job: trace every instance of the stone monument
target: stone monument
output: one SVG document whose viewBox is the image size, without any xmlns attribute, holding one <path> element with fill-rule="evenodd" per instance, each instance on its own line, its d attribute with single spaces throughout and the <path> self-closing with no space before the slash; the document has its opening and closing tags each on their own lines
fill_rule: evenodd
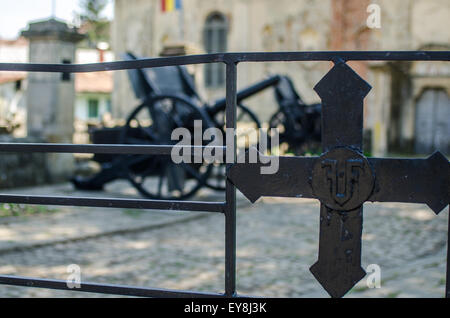
<svg viewBox="0 0 450 318">
<path fill-rule="evenodd" d="M 74 85 L 74 75 L 69 73 L 53 73 L 32 72 L 28 73 L 27 100 L 27 136 L 40 137 L 44 142 L 57 143 L 72 143 L 74 115 L 75 90 Z M 31 22 L 26 30 L 22 32 L 23 36 L 29 39 L 29 63 L 45 63 L 56 64 L 65 63 L 69 64 L 74 62 L 75 56 L 76 43 L 83 39 L 84 35 L 79 33 L 76 28 L 71 28 L 64 22 L 51 18 L 46 20 Z M 74 165 L 73 154 L 48 154 L 48 160 L 47 164 L 52 182 L 64 180 L 71 175 Z"/>
</svg>

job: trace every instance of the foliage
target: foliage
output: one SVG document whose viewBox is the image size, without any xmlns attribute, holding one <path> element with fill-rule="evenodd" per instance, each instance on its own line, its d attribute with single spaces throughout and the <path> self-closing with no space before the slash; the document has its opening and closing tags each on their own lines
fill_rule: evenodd
<svg viewBox="0 0 450 318">
<path fill-rule="evenodd" d="M 0 217 L 17 217 L 30 216 L 40 214 L 44 214 L 56 212 L 56 209 L 51 209 L 45 206 L 28 205 L 18 204 L 14 204 L 2 203 L 0 206 Z"/>
<path fill-rule="evenodd" d="M 101 14 L 104 9 L 105 9 L 107 4 L 108 4 L 108 0 L 81 0 L 80 2 L 80 6 L 83 10 L 83 11 L 80 15 L 81 20 L 84 21 L 97 21 L 101 19 Z"/>
<path fill-rule="evenodd" d="M 99 42 L 110 42 L 110 21 L 103 17 L 102 13 L 108 4 L 110 0 L 80 0 L 80 7 L 82 11 L 78 13 L 78 17 L 81 23 L 81 29 L 86 32 L 87 38 L 87 46 L 95 48 Z"/>
</svg>

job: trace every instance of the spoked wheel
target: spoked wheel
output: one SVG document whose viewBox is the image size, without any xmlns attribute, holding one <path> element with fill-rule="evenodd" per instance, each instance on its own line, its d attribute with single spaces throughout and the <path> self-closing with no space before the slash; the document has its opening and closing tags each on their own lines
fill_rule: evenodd
<svg viewBox="0 0 450 318">
<path fill-rule="evenodd" d="M 255 140 L 254 132 L 261 128 L 261 125 L 256 115 L 247 107 L 240 102 L 237 106 L 237 114 L 236 118 L 237 134 L 236 141 L 237 139 L 237 156 L 243 151 L 247 151 L 251 147 L 258 147 L 257 135 Z M 206 185 L 212 189 L 221 191 L 225 190 L 226 180 L 225 176 L 226 174 L 225 157 L 222 164 L 216 163 L 213 164 L 211 175 L 208 179 Z M 221 129 L 225 139 L 225 127 L 226 119 L 225 110 L 216 113 L 213 117 L 213 119 L 215 126 Z"/>
<path fill-rule="evenodd" d="M 302 143 L 303 141 L 303 135 L 300 123 L 298 126 L 296 131 L 295 126 L 285 113 L 286 112 L 278 111 L 269 119 L 269 129 L 277 129 L 279 136 L 279 145 L 283 152 L 293 152 L 292 146 L 293 144 Z"/>
<path fill-rule="evenodd" d="M 144 196 L 152 199 L 171 200 L 175 199 L 180 200 L 185 199 L 195 194 L 206 182 L 213 166 L 203 163 L 194 163 L 193 153 L 189 162 L 174 163 L 170 155 L 130 155 L 125 161 L 126 177 L 137 190 Z M 210 121 L 203 111 L 183 97 L 172 95 L 163 95 L 153 97 L 136 108 L 130 115 L 127 120 L 121 136 L 121 143 L 128 144 L 154 144 L 158 145 L 169 144 L 175 144 L 179 141 L 171 140 L 172 131 L 177 128 L 186 128 L 192 138 L 188 143 L 193 144 L 194 128 L 194 120 L 201 120 L 203 130 L 211 127 Z"/>
<path fill-rule="evenodd" d="M 279 136 L 279 143 L 280 149 L 284 152 L 292 153 L 295 155 L 304 155 L 308 153 L 320 153 L 321 146 L 320 131 L 317 133 L 313 127 L 315 127 L 316 123 L 310 123 L 311 128 L 299 118 L 295 116 L 290 117 L 284 111 L 277 111 L 271 118 L 269 122 L 269 127 L 278 130 Z"/>
</svg>

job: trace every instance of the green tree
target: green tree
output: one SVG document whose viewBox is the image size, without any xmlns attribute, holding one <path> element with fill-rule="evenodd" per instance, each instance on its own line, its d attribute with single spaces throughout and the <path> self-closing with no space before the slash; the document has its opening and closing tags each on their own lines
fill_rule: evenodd
<svg viewBox="0 0 450 318">
<path fill-rule="evenodd" d="M 87 39 L 86 44 L 90 47 L 96 47 L 99 42 L 110 42 L 110 21 L 103 17 L 102 13 L 108 4 L 109 0 L 80 0 L 80 4 L 81 12 L 77 14 L 82 26 L 79 28 L 87 34 Z"/>
</svg>

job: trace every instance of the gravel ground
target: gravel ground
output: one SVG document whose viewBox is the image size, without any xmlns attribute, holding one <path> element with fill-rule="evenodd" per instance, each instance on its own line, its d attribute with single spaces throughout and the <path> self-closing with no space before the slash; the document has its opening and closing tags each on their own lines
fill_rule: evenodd
<svg viewBox="0 0 450 318">
<path fill-rule="evenodd" d="M 117 210 L 108 217 L 103 210 L 83 210 L 68 207 L 50 215 L 29 217 L 24 219 L 9 220 L 0 225 L 0 233 L 9 233 L 9 238 L 2 234 L 0 238 L 0 274 L 67 279 L 67 265 L 78 264 L 81 268 L 83 281 L 214 292 L 223 292 L 224 280 L 224 215 L 196 213 L 194 218 L 188 213 L 161 216 L 161 212 L 148 211 L 144 213 Z M 247 205 L 240 195 L 237 222 L 237 287 L 240 294 L 275 297 L 328 297 L 307 269 L 317 260 L 319 220 L 319 203 L 313 200 L 266 198 L 253 205 Z M 378 264 L 381 269 L 381 289 L 368 289 L 365 278 L 348 293 L 346 297 L 443 297 L 445 288 L 447 224 L 448 211 L 444 211 L 438 217 L 424 205 L 400 204 L 379 204 L 365 203 L 364 215 L 362 267 L 366 268 L 370 264 Z M 0 297 L 112 297 L 107 295 L 7 286 L 0 286 Z M 24 246 L 24 235 L 16 235 L 14 241 L 14 233 L 27 233 L 26 241 L 43 239 L 38 234 L 46 227 L 56 229 L 63 220 L 68 220 L 65 224 L 75 234 L 58 243 L 61 231 L 47 231 L 44 244 L 40 247 L 19 248 L 11 251 L 8 246 Z M 87 231 L 86 226 L 94 223 L 97 232 Z M 67 186 L 55 188 L 54 192 L 67 191 Z M 111 223 L 117 224 L 111 229 Z"/>
</svg>

